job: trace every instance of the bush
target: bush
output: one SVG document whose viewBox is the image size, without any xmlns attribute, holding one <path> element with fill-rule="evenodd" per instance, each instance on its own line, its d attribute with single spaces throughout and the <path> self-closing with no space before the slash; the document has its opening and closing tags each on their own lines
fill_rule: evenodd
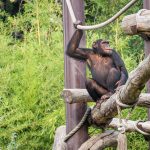
<svg viewBox="0 0 150 150">
<path fill-rule="evenodd" d="M 0 112 L 0 149 L 25 149 L 23 150 L 34 149 L 47 150 L 52 148 L 55 129 L 64 123 L 65 118 L 63 101 L 60 97 L 60 94 L 64 86 L 63 79 L 63 49 L 62 14 L 61 6 L 53 0 L 45 0 L 41 1 L 38 0 L 34 1 L 29 1 L 24 4 L 24 13 L 19 12 L 16 16 L 12 16 L 5 11 L 0 12 L 0 35 L 0 43 L 1 47 L 0 52 Z M 87 47 L 91 47 L 91 43 L 98 38 L 105 38 L 110 40 L 113 47 L 117 49 L 123 58 L 129 71 L 136 67 L 139 62 L 143 59 L 143 54 L 142 50 L 143 44 L 138 36 L 130 37 L 127 36 L 122 33 L 120 26 L 122 17 L 112 24 L 100 30 L 90 31 L 87 32 Z M 128 1 L 119 1 L 120 4 L 118 8 L 118 1 L 114 0 L 113 3 L 106 1 L 93 0 L 89 1 L 86 0 L 85 8 L 86 20 L 87 24 L 95 24 L 99 22 L 99 20 L 104 21 L 121 8 Z M 134 133 L 128 137 L 130 141 L 129 149 L 136 149 L 140 146 L 146 149 L 147 145 L 141 136 Z M 146 119 L 147 117 L 145 109 L 137 108 L 132 115 L 132 119 Z M 14 39 L 11 36 L 11 32 L 20 30 L 24 31 L 24 39 L 22 42 Z M 140 2 L 134 9 L 130 9 L 127 13 L 132 13 L 142 6 Z M 126 116 L 127 110 L 122 113 Z"/>
</svg>

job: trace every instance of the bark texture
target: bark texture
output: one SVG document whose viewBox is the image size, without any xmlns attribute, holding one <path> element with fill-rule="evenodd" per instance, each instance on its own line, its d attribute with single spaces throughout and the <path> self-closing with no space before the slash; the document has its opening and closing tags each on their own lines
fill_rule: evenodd
<svg viewBox="0 0 150 150">
<path fill-rule="evenodd" d="M 88 93 L 86 89 L 64 89 L 62 95 L 66 103 L 70 103 L 71 104 L 75 103 L 90 102 L 94 102 L 90 95 Z M 138 99 L 137 106 L 150 108 L 150 94 L 148 93 L 141 93 Z"/>
<path fill-rule="evenodd" d="M 63 141 L 66 135 L 66 126 L 61 126 L 58 128 L 57 129 L 55 133 L 55 137 L 54 140 L 53 149 L 51 150 L 67 150 L 67 147 Z"/>
<path fill-rule="evenodd" d="M 127 34 L 131 35 L 143 33 L 149 35 L 150 35 L 150 23 L 149 25 L 150 19 L 150 10 L 142 10 L 141 12 L 141 10 L 136 14 L 129 15 L 124 17 L 121 25 L 124 32 Z"/>
<path fill-rule="evenodd" d="M 150 76 L 150 54 L 144 61 L 140 63 L 138 67 L 133 71 L 130 73 L 129 78 L 124 86 L 123 86 L 114 94 L 106 101 L 104 102 L 100 105 L 97 104 L 93 109 L 91 112 L 91 119 L 93 124 L 100 125 L 105 124 L 116 115 L 117 115 L 117 106 L 116 99 L 117 99 L 124 104 L 132 105 L 133 104 L 137 103 L 142 89 L 144 88 L 145 83 L 149 80 Z"/>
<path fill-rule="evenodd" d="M 126 132 L 138 132 L 136 128 L 137 121 L 128 120 L 122 119 L 122 124 L 125 128 Z M 143 131 L 149 134 L 150 134 L 150 121 L 144 121 L 146 122 L 142 121 L 139 121 L 138 124 L 138 128 Z M 109 124 L 106 126 L 116 129 L 118 129 L 119 121 L 119 119 L 117 118 L 113 118 Z"/>
<path fill-rule="evenodd" d="M 118 132 L 116 131 L 107 131 L 107 132 L 100 134 L 96 135 L 92 137 L 83 144 L 81 146 L 79 149 L 80 150 L 101 150 L 107 147 L 115 147 L 117 146 L 117 142 Z"/>
</svg>

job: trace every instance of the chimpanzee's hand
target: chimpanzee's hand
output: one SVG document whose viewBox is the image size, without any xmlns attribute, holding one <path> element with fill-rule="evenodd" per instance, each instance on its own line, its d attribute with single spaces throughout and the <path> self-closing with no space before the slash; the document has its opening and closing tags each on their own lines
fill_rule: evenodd
<svg viewBox="0 0 150 150">
<path fill-rule="evenodd" d="M 125 84 L 125 80 L 122 79 L 118 81 L 117 82 L 115 85 L 118 87 L 121 86 Z"/>
<path fill-rule="evenodd" d="M 82 21 L 78 20 L 74 23 L 74 26 L 77 30 L 77 25 L 82 25 Z"/>
</svg>

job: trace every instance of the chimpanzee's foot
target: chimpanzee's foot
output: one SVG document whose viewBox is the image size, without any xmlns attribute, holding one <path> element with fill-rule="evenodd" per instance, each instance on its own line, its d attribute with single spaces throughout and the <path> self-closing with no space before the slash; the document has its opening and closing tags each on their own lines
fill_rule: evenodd
<svg viewBox="0 0 150 150">
<path fill-rule="evenodd" d="M 110 92 L 106 94 L 101 97 L 102 102 L 104 100 L 106 100 L 110 98 L 110 97 L 113 93 Z"/>
<path fill-rule="evenodd" d="M 108 99 L 102 99 L 104 100 L 100 99 L 96 101 L 96 108 L 100 109 L 98 108 L 100 108 L 102 103 L 106 101 Z"/>
</svg>

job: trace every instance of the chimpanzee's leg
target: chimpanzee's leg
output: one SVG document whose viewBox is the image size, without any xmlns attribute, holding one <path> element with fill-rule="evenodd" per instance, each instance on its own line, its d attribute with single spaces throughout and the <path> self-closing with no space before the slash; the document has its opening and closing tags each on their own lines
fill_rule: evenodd
<svg viewBox="0 0 150 150">
<path fill-rule="evenodd" d="M 120 70 L 119 72 L 116 68 L 112 68 L 109 72 L 107 80 L 107 87 L 109 92 L 102 96 L 101 99 L 105 100 L 106 99 L 107 99 L 114 93 L 116 88 L 117 88 L 117 84 L 116 86 L 117 81 L 119 81 L 121 73 L 120 75 Z"/>
<path fill-rule="evenodd" d="M 107 86 L 109 91 L 113 93 L 115 92 L 115 90 L 117 87 L 116 83 L 120 80 L 121 72 L 120 74 L 120 70 L 119 72 L 116 68 L 112 68 L 109 72 L 107 80 Z"/>
<path fill-rule="evenodd" d="M 109 92 L 107 91 L 109 90 L 107 90 L 98 84 L 97 83 L 95 80 L 91 79 L 87 79 L 85 84 L 86 86 L 86 88 L 89 94 L 93 99 L 95 101 L 99 100 L 101 97 L 103 95 Z"/>
<path fill-rule="evenodd" d="M 107 80 L 107 86 L 109 91 L 113 93 L 114 93 L 116 88 L 117 88 L 117 85 L 116 84 L 118 80 L 119 82 L 121 74 L 120 71 L 115 68 L 112 68 L 109 72 Z"/>
</svg>

